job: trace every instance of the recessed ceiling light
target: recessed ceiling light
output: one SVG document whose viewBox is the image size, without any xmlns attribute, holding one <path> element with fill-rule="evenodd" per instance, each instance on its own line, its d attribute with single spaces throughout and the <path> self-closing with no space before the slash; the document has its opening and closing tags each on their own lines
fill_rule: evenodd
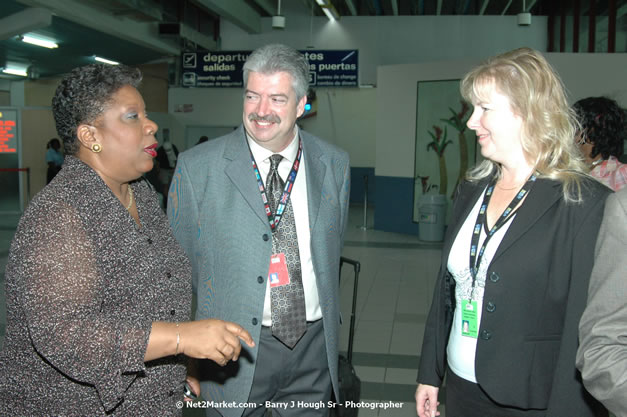
<svg viewBox="0 0 627 417">
<path fill-rule="evenodd" d="M 93 58 L 97 61 L 111 65 L 119 65 L 119 62 L 114 61 L 110 60 L 97 56 L 96 56 Z"/>
<path fill-rule="evenodd" d="M 27 73 L 27 69 L 25 68 L 10 67 L 6 67 L 2 69 L 3 74 L 4 73 L 14 75 L 26 77 L 28 75 Z"/>
<path fill-rule="evenodd" d="M 20 37 L 22 41 L 31 44 L 51 49 L 58 48 L 58 44 L 55 41 L 37 36 L 29 35 L 24 35 Z"/>
</svg>

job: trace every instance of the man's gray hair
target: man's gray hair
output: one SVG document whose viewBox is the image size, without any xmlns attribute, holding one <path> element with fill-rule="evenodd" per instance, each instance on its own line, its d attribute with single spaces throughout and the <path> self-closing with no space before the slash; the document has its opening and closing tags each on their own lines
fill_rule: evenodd
<svg viewBox="0 0 627 417">
<path fill-rule="evenodd" d="M 279 72 L 285 72 L 291 75 L 292 79 L 292 85 L 298 100 L 307 95 L 309 83 L 309 65 L 303 54 L 292 48 L 282 44 L 270 44 L 259 48 L 253 51 L 245 63 L 243 69 L 243 76 L 244 86 L 247 87 L 248 77 L 251 70 L 266 75 L 270 75 Z"/>
</svg>

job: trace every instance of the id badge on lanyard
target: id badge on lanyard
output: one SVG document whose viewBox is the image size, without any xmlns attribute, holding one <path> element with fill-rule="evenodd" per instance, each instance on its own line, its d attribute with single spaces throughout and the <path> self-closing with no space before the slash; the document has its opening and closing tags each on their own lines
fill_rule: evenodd
<svg viewBox="0 0 627 417">
<path fill-rule="evenodd" d="M 469 264 L 469 268 L 472 278 L 472 287 L 471 298 L 475 288 L 478 270 L 486 248 L 488 243 L 491 238 L 509 219 L 516 207 L 531 189 L 537 178 L 535 174 L 532 174 L 493 226 L 489 231 L 480 248 L 478 244 L 482 228 L 486 220 L 487 210 L 496 182 L 496 177 L 491 181 L 486 190 L 483 201 L 478 214 L 471 239 Z M 478 332 L 478 317 L 477 302 L 470 299 L 461 299 L 461 335 L 467 337 L 477 338 Z"/>
<path fill-rule="evenodd" d="M 284 253 L 278 253 L 271 256 L 269 271 L 269 275 L 268 273 L 271 288 L 272 287 L 278 287 L 290 284 L 290 279 Z"/>
<path fill-rule="evenodd" d="M 250 151 L 252 165 L 258 184 L 265 210 L 272 231 L 274 232 L 278 225 L 287 206 L 299 168 L 303 149 L 302 141 L 299 137 L 299 146 L 296 158 L 291 169 L 278 205 L 276 209 L 276 213 L 272 213 L 266 193 L 265 185 L 263 184 L 259 170 L 252 151 Z M 271 288 L 284 286 L 290 284 L 290 277 L 284 253 L 277 253 L 271 255 L 268 277 Z"/>
<path fill-rule="evenodd" d="M 477 338 L 478 334 L 478 320 L 477 305 L 477 301 L 472 301 L 464 298 L 461 302 L 461 335 L 466 337 Z"/>
</svg>

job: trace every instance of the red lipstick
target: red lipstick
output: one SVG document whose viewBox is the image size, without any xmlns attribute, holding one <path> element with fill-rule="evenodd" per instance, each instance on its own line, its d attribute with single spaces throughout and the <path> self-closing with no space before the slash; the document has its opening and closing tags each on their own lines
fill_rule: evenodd
<svg viewBox="0 0 627 417">
<path fill-rule="evenodd" d="M 145 148 L 144 147 L 144 151 L 149 154 L 153 158 L 157 156 L 156 147 L 157 149 L 158 143 L 155 143 Z"/>
</svg>

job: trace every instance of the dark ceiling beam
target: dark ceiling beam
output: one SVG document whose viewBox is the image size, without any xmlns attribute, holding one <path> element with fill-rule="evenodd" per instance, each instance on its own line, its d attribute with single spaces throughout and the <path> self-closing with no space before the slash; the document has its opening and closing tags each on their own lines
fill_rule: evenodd
<svg viewBox="0 0 627 417">
<path fill-rule="evenodd" d="M 559 52 L 566 52 L 566 19 L 567 13 L 566 0 L 560 0 L 560 41 Z"/>
<path fill-rule="evenodd" d="M 608 47 L 607 51 L 610 53 L 615 53 L 616 35 L 617 6 L 616 0 L 609 0 L 608 11 Z"/>
<path fill-rule="evenodd" d="M 509 8 L 510 7 L 513 0 L 508 0 L 508 1 L 504 7 L 503 11 L 502 11 L 501 15 L 505 15 L 507 12 Z"/>
<path fill-rule="evenodd" d="M 466 15 L 470 6 L 471 0 L 466 0 L 463 7 L 461 14 Z"/>
<path fill-rule="evenodd" d="M 622 18 L 626 13 L 627 15 L 627 2 L 620 7 L 616 7 L 616 18 L 618 19 Z M 604 15 L 598 16 L 598 26 L 602 27 L 606 27 L 609 23 L 608 22 L 610 11 L 608 8 L 608 15 Z"/>
<path fill-rule="evenodd" d="M 156 21 L 162 21 L 163 19 L 162 12 L 160 8 L 156 7 L 151 3 L 145 0 L 117 0 L 117 3 L 127 7 L 137 13 L 139 13 L 152 19 Z"/>
<path fill-rule="evenodd" d="M 579 52 L 580 24 L 580 18 L 581 14 L 580 9 L 580 0 L 573 0 L 574 4 L 573 5 L 573 35 L 572 48 L 572 52 L 577 53 Z"/>
<path fill-rule="evenodd" d="M 179 37 L 185 39 L 194 43 L 199 47 L 209 50 L 213 50 L 217 49 L 217 42 L 209 36 L 206 35 L 190 27 L 183 23 L 179 23 Z"/>
<path fill-rule="evenodd" d="M 410 0 L 409 3 L 408 7 L 409 9 L 409 14 L 411 15 L 415 15 L 419 14 L 416 0 Z"/>
<path fill-rule="evenodd" d="M 180 48 L 170 40 L 161 38 L 158 34 L 158 23 L 144 23 L 111 15 L 89 6 L 78 0 L 18 0 L 20 3 L 35 7 L 44 7 L 59 17 L 100 32 L 128 41 L 169 56 L 178 56 L 181 52 Z"/>
<path fill-rule="evenodd" d="M 537 2 L 537 0 L 530 0 L 526 2 L 526 10 L 523 11 L 528 12 L 532 9 L 532 8 Z"/>
<path fill-rule="evenodd" d="M 28 8 L 6 17 L 0 19 L 0 40 L 8 39 L 14 36 L 19 35 L 49 26 L 52 22 L 52 14 L 49 9 L 39 8 Z"/>
<path fill-rule="evenodd" d="M 269 1 L 271 0 L 253 0 L 255 4 L 256 4 L 263 10 L 271 16 L 273 16 L 277 14 L 277 10 L 278 6 L 277 0 Z"/>
<path fill-rule="evenodd" d="M 375 14 L 378 16 L 384 15 L 383 10 L 380 0 L 372 0 L 375 10 Z"/>
<path fill-rule="evenodd" d="M 243 1 L 245 0 L 196 0 L 195 2 L 223 18 L 231 22 L 251 34 L 257 34 L 261 32 L 261 16 L 250 6 Z"/>
<path fill-rule="evenodd" d="M 595 52 L 596 42 L 595 43 L 596 25 L 596 0 L 590 0 L 589 10 L 588 12 L 589 16 L 588 33 L 588 52 L 591 53 Z"/>
<path fill-rule="evenodd" d="M 353 0 L 345 0 L 345 2 L 352 16 L 357 16 L 358 14 L 357 10 L 353 2 Z"/>
<path fill-rule="evenodd" d="M 479 11 L 479 15 L 483 15 L 484 14 L 486 9 L 488 5 L 490 0 L 483 0 Z"/>
<path fill-rule="evenodd" d="M 617 7 L 613 13 L 610 2 L 608 5 L 607 15 L 598 10 L 598 5 L 596 1 L 590 1 L 590 8 L 585 11 L 582 11 L 582 14 L 590 14 L 588 26 L 594 25 L 594 33 L 589 33 L 588 41 L 589 45 L 588 52 L 596 52 L 596 45 L 601 45 L 605 40 L 608 45 L 608 52 L 610 52 L 610 38 L 612 31 L 616 32 L 616 27 L 611 28 L 612 22 L 612 14 L 616 13 L 616 20 L 621 19 L 627 12 L 627 3 L 622 5 L 621 7 Z M 607 40 L 604 36 L 605 32 L 607 35 Z M 596 38 L 596 34 L 598 34 L 599 38 Z M 591 16 L 595 16 L 594 20 Z"/>
</svg>

